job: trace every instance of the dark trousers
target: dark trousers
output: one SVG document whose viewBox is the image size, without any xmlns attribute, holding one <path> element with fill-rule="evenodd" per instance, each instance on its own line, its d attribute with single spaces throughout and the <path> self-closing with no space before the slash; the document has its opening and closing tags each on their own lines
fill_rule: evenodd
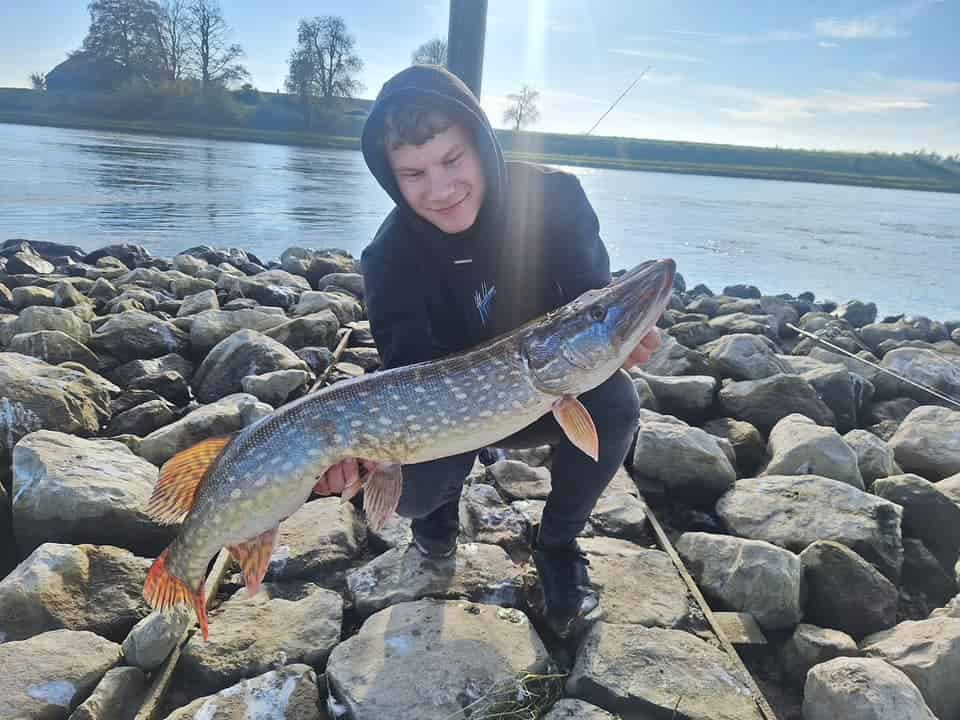
<svg viewBox="0 0 960 720">
<path fill-rule="evenodd" d="M 639 398 L 627 373 L 620 370 L 604 383 L 579 397 L 596 425 L 599 442 L 598 461 L 594 461 L 570 442 L 550 412 L 514 435 L 497 443 L 497 447 L 514 449 L 553 445 L 551 470 L 552 488 L 542 516 L 539 539 L 543 545 L 563 545 L 573 540 L 583 529 L 601 494 L 624 460 L 637 426 L 639 414 Z M 403 488 L 397 513 L 417 520 L 435 512 L 448 516 L 448 523 L 456 523 L 456 509 L 466 476 L 474 465 L 477 450 L 424 463 L 403 466 Z"/>
</svg>

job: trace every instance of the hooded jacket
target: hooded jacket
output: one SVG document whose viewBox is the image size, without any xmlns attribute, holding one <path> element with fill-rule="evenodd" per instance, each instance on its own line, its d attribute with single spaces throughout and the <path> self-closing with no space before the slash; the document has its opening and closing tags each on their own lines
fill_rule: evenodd
<svg viewBox="0 0 960 720">
<path fill-rule="evenodd" d="M 599 234 L 599 222 L 575 175 L 526 162 L 505 162 L 497 137 L 475 96 L 459 78 L 441 67 L 420 65 L 403 70 L 384 85 L 371 110 L 362 135 L 362 152 L 369 169 L 396 204 L 361 257 L 368 317 L 383 366 L 389 368 L 430 360 L 470 348 L 516 327 L 610 281 L 609 258 Z M 486 182 L 484 201 L 474 225 L 463 233 L 447 234 L 415 213 L 402 196 L 387 157 L 384 143 L 386 111 L 398 100 L 417 96 L 433 98 L 470 130 L 480 156 Z"/>
</svg>

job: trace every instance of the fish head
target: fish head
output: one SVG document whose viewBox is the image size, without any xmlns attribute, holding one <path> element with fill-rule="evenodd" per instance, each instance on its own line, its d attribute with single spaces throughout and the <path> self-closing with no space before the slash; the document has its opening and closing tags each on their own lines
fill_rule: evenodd
<svg viewBox="0 0 960 720">
<path fill-rule="evenodd" d="M 653 329 L 670 301 L 675 273 L 675 263 L 671 258 L 642 263 L 605 287 L 588 291 L 573 301 L 552 312 L 533 325 L 524 339 L 523 353 L 537 389 L 550 394 L 575 396 L 601 384 L 623 365 L 645 335 Z"/>
</svg>

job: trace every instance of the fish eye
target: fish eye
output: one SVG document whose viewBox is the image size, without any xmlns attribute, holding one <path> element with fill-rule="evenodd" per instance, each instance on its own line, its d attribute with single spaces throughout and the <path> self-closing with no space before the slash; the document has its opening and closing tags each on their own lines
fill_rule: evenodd
<svg viewBox="0 0 960 720">
<path fill-rule="evenodd" d="M 588 314 L 591 320 L 598 322 L 602 322 L 606 316 L 606 308 L 600 304 L 594 304 L 589 309 Z"/>
</svg>

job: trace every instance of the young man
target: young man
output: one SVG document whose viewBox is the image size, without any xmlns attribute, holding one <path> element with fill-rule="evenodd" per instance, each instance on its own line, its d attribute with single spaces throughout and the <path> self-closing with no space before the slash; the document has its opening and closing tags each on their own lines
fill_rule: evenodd
<svg viewBox="0 0 960 720">
<path fill-rule="evenodd" d="M 362 256 L 368 318 L 385 369 L 435 359 L 483 343 L 610 281 L 609 263 L 596 216 L 575 176 L 528 163 L 505 162 L 494 132 L 474 95 L 457 77 L 437 66 L 412 66 L 385 83 L 366 122 L 361 143 L 367 166 L 396 204 Z M 598 388 L 579 396 L 596 425 L 601 445 L 596 462 L 572 445 L 550 413 L 500 445 L 504 447 L 553 446 L 552 488 L 533 547 L 533 557 L 544 589 L 547 621 L 561 637 L 599 604 L 586 572 L 587 561 L 575 542 L 602 492 L 624 459 L 639 417 L 638 397 L 628 375 L 621 370 Z M 441 558 L 455 553 L 459 521 L 458 505 L 463 483 L 477 455 L 473 452 L 404 468 L 399 514 L 412 518 L 413 543 L 426 556 Z M 338 493 L 357 476 L 357 461 L 348 461 L 328 471 L 317 487 L 320 492 Z M 659 335 L 653 331 L 635 351 L 627 365 L 645 361 L 659 344 Z"/>
</svg>

